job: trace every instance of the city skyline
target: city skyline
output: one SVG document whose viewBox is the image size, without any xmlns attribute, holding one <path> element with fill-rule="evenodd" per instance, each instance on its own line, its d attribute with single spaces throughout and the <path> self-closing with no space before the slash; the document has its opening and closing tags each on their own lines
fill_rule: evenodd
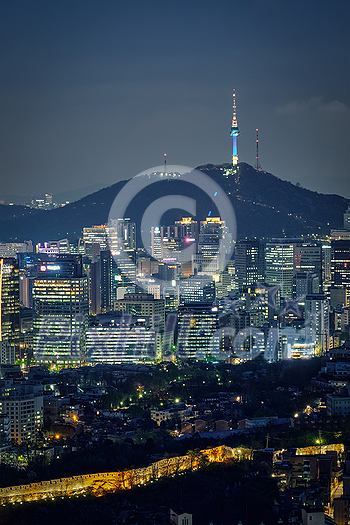
<svg viewBox="0 0 350 525">
<path fill-rule="evenodd" d="M 0 499 L 4 524 L 50 522 L 124 523 L 225 525 L 286 524 L 350 525 L 350 194 L 348 182 L 348 138 L 350 134 L 350 5 L 347 1 L 257 0 L 132 0 L 0 0 L 0 171 L 2 178 L 0 205 Z"/>
<path fill-rule="evenodd" d="M 334 193 L 349 197 L 347 143 L 349 132 L 349 72 L 348 64 L 349 34 L 348 30 L 349 4 L 343 1 L 335 2 L 330 11 L 328 2 L 309 3 L 293 2 L 186 2 L 113 3 L 77 0 L 73 2 L 2 2 L 2 69 L 1 98 L 3 122 L 0 139 L 3 156 L 0 167 L 4 175 L 3 194 L 27 195 L 47 192 L 55 194 L 100 183 L 102 188 L 120 180 L 129 178 L 153 165 L 159 165 L 165 151 L 171 164 L 197 165 L 230 163 L 232 142 L 230 135 L 232 89 L 236 90 L 237 115 L 240 129 L 239 146 L 239 161 L 255 165 L 255 129 L 259 128 L 260 163 L 263 169 L 281 178 L 322 193 Z"/>
</svg>

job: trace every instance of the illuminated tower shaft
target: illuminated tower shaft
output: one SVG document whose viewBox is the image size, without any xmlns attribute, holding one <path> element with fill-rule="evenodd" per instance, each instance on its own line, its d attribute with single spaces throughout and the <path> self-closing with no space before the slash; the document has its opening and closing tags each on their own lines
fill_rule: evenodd
<svg viewBox="0 0 350 525">
<path fill-rule="evenodd" d="M 239 131 L 236 112 L 235 94 L 235 90 L 233 93 L 233 115 L 231 128 L 230 135 L 231 135 L 233 140 L 232 159 L 232 166 L 236 166 L 238 162 L 238 151 L 237 138 L 240 133 Z"/>
</svg>

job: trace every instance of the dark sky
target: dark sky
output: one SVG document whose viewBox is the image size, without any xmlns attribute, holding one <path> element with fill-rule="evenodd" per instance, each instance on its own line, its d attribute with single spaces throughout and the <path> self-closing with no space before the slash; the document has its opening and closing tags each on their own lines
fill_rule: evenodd
<svg viewBox="0 0 350 525">
<path fill-rule="evenodd" d="M 259 127 L 261 164 L 264 170 L 313 190 L 350 197 L 349 173 L 350 157 L 350 71 L 350 2 L 339 0 L 250 1 L 244 0 L 158 0 L 67 0 L 1 0 L 1 94 L 1 190 L 3 194 L 58 193 L 99 183 L 106 186 L 162 163 L 166 151 L 169 163 L 194 167 L 206 163 L 217 164 L 230 161 L 231 149 L 230 127 L 232 102 L 232 88 L 236 89 L 238 121 L 241 132 L 238 145 L 240 161 L 255 164 L 255 128 Z"/>
</svg>

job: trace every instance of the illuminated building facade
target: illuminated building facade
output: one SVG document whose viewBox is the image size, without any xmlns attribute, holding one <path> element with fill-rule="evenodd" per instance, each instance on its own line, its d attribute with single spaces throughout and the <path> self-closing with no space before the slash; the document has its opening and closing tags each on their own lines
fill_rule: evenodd
<svg viewBox="0 0 350 525">
<path fill-rule="evenodd" d="M 285 242 L 282 239 L 275 242 L 266 243 L 265 250 L 265 278 L 267 285 L 274 286 L 280 285 L 281 289 L 281 297 L 292 297 L 292 281 L 294 273 L 294 247 L 293 243 Z"/>
<path fill-rule="evenodd" d="M 305 303 L 305 331 L 308 337 L 307 340 L 315 343 L 316 353 L 321 354 L 329 350 L 329 303 L 327 297 L 323 294 L 310 294 L 306 296 Z"/>
<path fill-rule="evenodd" d="M 101 270 L 100 285 L 101 305 L 101 309 L 102 313 L 108 312 L 111 308 L 111 289 L 112 267 L 112 260 L 111 253 L 108 249 L 100 252 L 100 264 Z"/>
<path fill-rule="evenodd" d="M 330 281 L 331 275 L 331 261 L 332 257 L 331 256 L 332 252 L 331 248 L 331 244 L 329 244 L 323 243 L 322 248 L 322 278 L 323 288 L 325 288 L 327 283 Z"/>
<path fill-rule="evenodd" d="M 158 273 L 160 264 L 164 265 L 166 263 L 160 263 L 157 261 L 150 260 L 152 259 L 148 257 L 139 257 L 138 260 L 138 276 L 142 276 L 140 277 L 152 275 Z"/>
<path fill-rule="evenodd" d="M 114 219 L 109 221 L 107 229 L 108 239 L 111 252 L 119 251 L 122 247 L 125 250 L 136 250 L 136 224 L 128 219 Z"/>
<path fill-rule="evenodd" d="M 181 272 L 181 264 L 173 260 L 173 258 L 168 258 L 170 259 L 163 259 L 163 262 L 158 264 L 158 273 L 159 279 L 166 281 L 175 281 L 178 277 Z"/>
<path fill-rule="evenodd" d="M 212 276 L 194 276 L 187 278 L 179 280 L 179 290 L 180 294 L 179 298 L 181 306 L 187 303 L 210 303 L 212 304 L 215 299 L 215 283 L 211 277 Z"/>
<path fill-rule="evenodd" d="M 263 282 L 265 277 L 265 252 L 263 243 L 257 240 L 240 240 L 235 247 L 235 270 L 236 280 L 239 290 L 258 282 Z"/>
<path fill-rule="evenodd" d="M 136 250 L 125 250 L 123 251 L 114 253 L 112 259 L 112 273 L 111 277 L 112 281 L 111 284 L 112 288 L 117 288 L 121 286 L 127 286 L 134 285 L 136 281 Z"/>
<path fill-rule="evenodd" d="M 276 346 L 276 341 L 267 341 L 270 346 L 270 356 L 274 355 L 274 359 L 269 359 L 270 361 L 285 359 L 307 359 L 316 355 L 316 346 L 314 332 L 303 329 L 298 329 L 294 327 L 284 327 L 280 330 L 277 330 L 278 338 L 278 343 Z M 269 334 L 274 338 L 274 330 L 270 330 Z M 277 355 L 273 352 L 277 349 Z"/>
<path fill-rule="evenodd" d="M 86 362 L 92 364 L 102 363 L 109 364 L 152 362 L 157 358 L 156 350 L 157 342 L 157 335 L 155 331 L 149 328 L 143 323 L 135 323 L 131 327 L 127 321 L 118 326 L 106 327 L 90 327 L 86 333 Z M 125 320 L 132 316 L 124 316 Z"/>
<path fill-rule="evenodd" d="M 310 244 L 304 243 L 295 243 L 294 246 L 294 272 L 304 272 L 310 274 L 317 274 L 319 281 L 319 286 L 322 286 L 322 262 L 323 256 L 321 243 Z M 319 289 L 315 291 L 317 293 L 321 290 Z"/>
<path fill-rule="evenodd" d="M 22 382 L 14 382 L 13 379 L 2 379 L 0 382 L 0 414 L 5 414 L 9 417 L 10 435 L 10 439 L 19 444 L 34 440 L 38 432 L 43 425 L 43 393 L 42 386 L 28 381 Z"/>
<path fill-rule="evenodd" d="M 198 222 L 194 221 L 192 217 L 184 217 L 179 221 L 175 221 L 175 226 L 174 228 L 175 232 L 174 236 L 177 237 L 184 238 L 188 237 L 198 239 Z M 170 233 L 168 231 L 167 235 L 170 237 Z"/>
<path fill-rule="evenodd" d="M 331 270 L 331 283 L 332 287 L 338 288 L 342 288 L 346 290 L 347 300 L 347 304 L 349 304 L 350 296 L 350 240 L 335 240 L 331 242 L 332 251 Z"/>
<path fill-rule="evenodd" d="M 292 286 L 292 299 L 303 299 L 307 294 L 311 294 L 318 293 L 320 288 L 319 283 L 319 275 L 315 273 L 300 272 L 296 272 L 293 277 Z"/>
<path fill-rule="evenodd" d="M 165 304 L 164 299 L 154 299 L 153 294 L 139 293 L 129 293 L 124 295 L 124 298 L 114 302 L 114 309 L 117 311 L 121 311 L 135 316 L 144 317 L 150 317 L 151 329 L 158 331 L 163 331 L 165 327 Z"/>
<path fill-rule="evenodd" d="M 177 312 L 177 311 L 179 304 L 179 287 L 177 286 L 175 280 L 172 286 L 165 286 L 163 290 L 163 296 L 165 303 L 165 310 L 167 313 L 170 312 Z"/>
<path fill-rule="evenodd" d="M 99 243 L 102 251 L 108 249 L 107 229 L 105 225 L 99 225 L 95 226 L 87 228 L 87 227 L 83 228 L 83 240 L 87 243 Z"/>
<path fill-rule="evenodd" d="M 27 241 L 23 243 L 0 243 L 0 257 L 11 258 L 15 258 L 18 252 L 19 253 L 26 253 L 33 252 L 33 248 L 32 241 Z"/>
<path fill-rule="evenodd" d="M 11 365 L 15 364 L 15 347 L 10 345 L 7 340 L 2 340 L 4 341 L 0 341 L 0 365 L 6 364 L 10 364 Z"/>
<path fill-rule="evenodd" d="M 87 327 L 89 306 L 88 297 L 88 278 L 82 274 L 82 266 L 80 256 L 59 257 L 39 266 L 38 275 L 34 282 L 33 297 L 33 333 L 34 355 L 37 363 L 46 363 L 59 366 L 79 365 L 85 361 L 85 332 Z"/>
<path fill-rule="evenodd" d="M 162 260 L 163 258 L 163 241 L 161 228 L 157 227 L 159 226 L 153 227 L 152 225 L 151 230 L 151 253 L 152 257 L 157 258 L 155 259 Z"/>
<path fill-rule="evenodd" d="M 178 308 L 178 316 L 179 328 L 177 346 L 177 354 L 178 358 L 183 359 L 193 358 L 202 360 L 207 359 L 220 360 L 225 359 L 225 353 L 220 350 L 220 338 L 217 332 L 218 328 L 218 308 L 212 308 L 211 303 L 189 303 Z"/>
<path fill-rule="evenodd" d="M 6 341 L 18 351 L 20 340 L 20 295 L 19 272 L 19 264 L 17 259 L 13 258 L 0 258 L 0 341 Z"/>
<path fill-rule="evenodd" d="M 221 220 L 220 217 L 207 217 L 205 221 L 200 221 L 200 228 L 198 244 L 198 254 L 193 257 L 194 263 L 194 267 L 198 272 L 210 274 L 221 271 L 224 269 L 226 261 L 226 255 L 230 254 L 231 243 L 232 239 L 224 221 Z"/>
</svg>

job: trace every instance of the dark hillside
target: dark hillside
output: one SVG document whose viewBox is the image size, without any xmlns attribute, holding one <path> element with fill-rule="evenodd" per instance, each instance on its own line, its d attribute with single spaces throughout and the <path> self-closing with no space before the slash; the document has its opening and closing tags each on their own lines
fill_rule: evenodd
<svg viewBox="0 0 350 525">
<path fill-rule="evenodd" d="M 336 229 L 342 227 L 342 215 L 350 204 L 350 200 L 337 195 L 319 194 L 283 180 L 267 172 L 258 172 L 250 165 L 241 162 L 237 175 L 230 175 L 227 179 L 223 174 L 229 165 L 207 165 L 197 168 L 212 177 L 229 195 L 237 217 L 237 238 L 258 237 L 298 236 L 309 234 L 329 233 L 331 228 Z M 30 238 L 34 243 L 65 238 L 74 240 L 81 236 L 82 228 L 107 222 L 109 211 L 115 197 L 126 181 L 122 181 L 87 196 L 62 208 L 46 211 L 32 210 L 28 208 L 16 206 L 0 206 L 0 242 L 22 241 Z M 155 199 L 167 194 L 181 194 L 191 196 L 197 200 L 197 220 L 203 220 L 210 208 L 213 215 L 216 209 L 210 199 L 196 187 L 182 181 L 174 181 L 166 180 L 148 188 L 134 198 L 128 210 L 128 216 L 139 225 L 147 205 Z M 180 212 L 173 218 L 179 218 L 187 212 Z M 174 217 L 166 215 L 167 222 Z"/>
</svg>

